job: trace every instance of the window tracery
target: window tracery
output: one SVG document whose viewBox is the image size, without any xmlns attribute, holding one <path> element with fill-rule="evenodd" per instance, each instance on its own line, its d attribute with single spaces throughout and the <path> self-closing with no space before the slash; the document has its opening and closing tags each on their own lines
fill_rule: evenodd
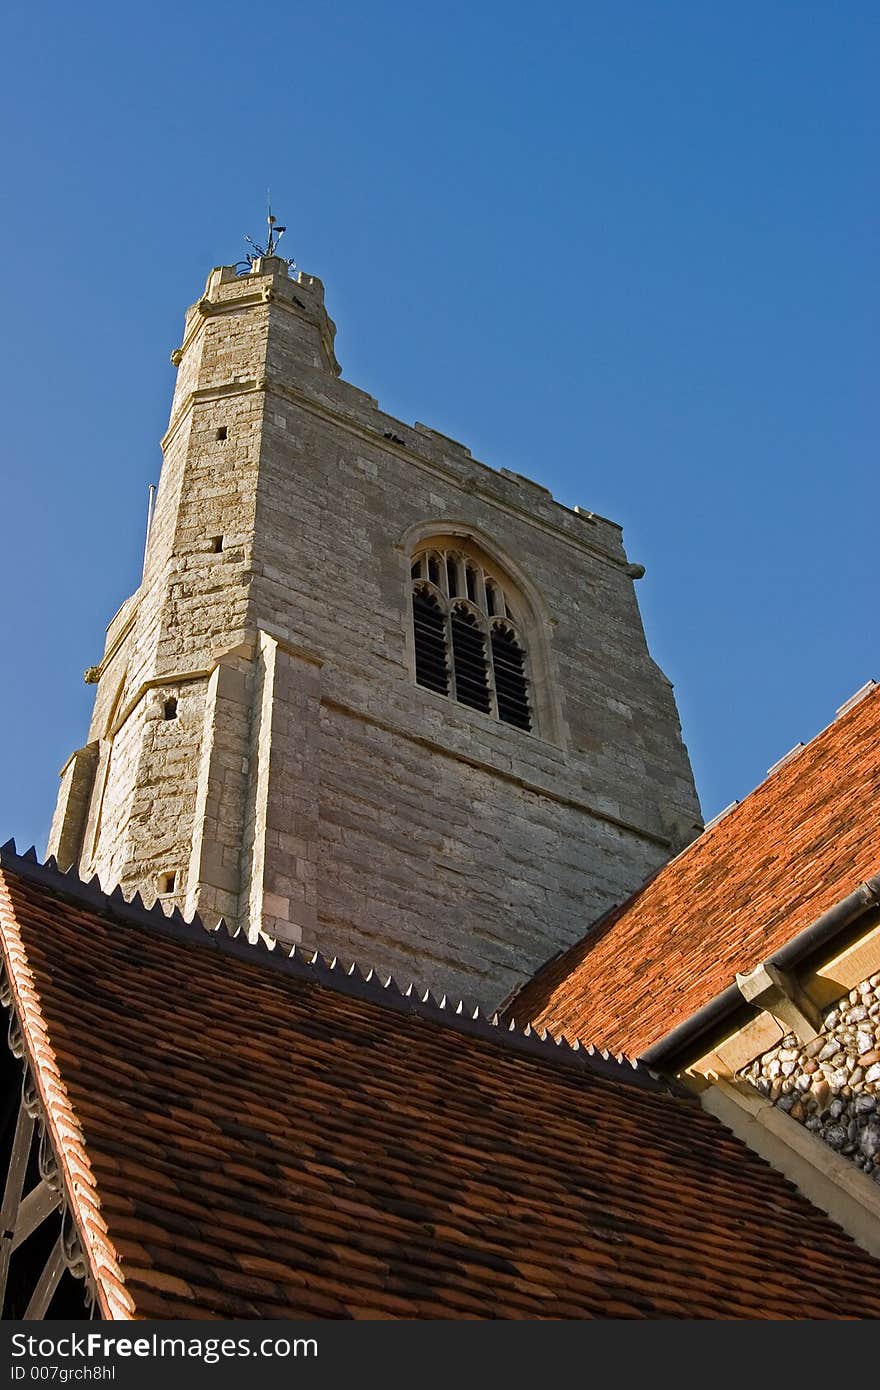
<svg viewBox="0 0 880 1390">
<path fill-rule="evenodd" d="M 533 731 L 534 723 L 524 625 L 525 605 L 511 583 L 471 545 L 445 543 L 440 539 L 424 543 L 411 559 L 411 608 L 416 683 L 526 731 Z"/>
</svg>

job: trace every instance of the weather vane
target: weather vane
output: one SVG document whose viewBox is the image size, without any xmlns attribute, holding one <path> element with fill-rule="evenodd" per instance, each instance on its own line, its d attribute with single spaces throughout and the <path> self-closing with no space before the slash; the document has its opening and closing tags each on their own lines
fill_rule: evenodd
<svg viewBox="0 0 880 1390">
<path fill-rule="evenodd" d="M 271 196 L 269 191 L 267 195 L 267 235 L 265 247 L 261 246 L 246 235 L 244 239 L 253 248 L 253 252 L 248 252 L 245 259 L 236 263 L 236 268 L 240 274 L 248 274 L 253 268 L 254 264 L 258 259 L 278 256 L 277 247 L 286 230 L 286 226 L 279 226 L 271 208 Z M 277 257 L 285 261 L 291 273 L 296 269 L 294 258 Z"/>
</svg>

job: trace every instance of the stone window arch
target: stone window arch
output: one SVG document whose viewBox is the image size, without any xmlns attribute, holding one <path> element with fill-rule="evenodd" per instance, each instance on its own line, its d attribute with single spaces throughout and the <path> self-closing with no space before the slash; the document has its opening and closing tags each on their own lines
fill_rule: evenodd
<svg viewBox="0 0 880 1390">
<path fill-rule="evenodd" d="M 415 681 L 419 685 L 527 732 L 543 732 L 539 712 L 541 705 L 534 659 L 536 618 L 524 594 L 505 570 L 468 536 L 437 535 L 416 543 L 410 555 L 410 610 Z"/>
</svg>

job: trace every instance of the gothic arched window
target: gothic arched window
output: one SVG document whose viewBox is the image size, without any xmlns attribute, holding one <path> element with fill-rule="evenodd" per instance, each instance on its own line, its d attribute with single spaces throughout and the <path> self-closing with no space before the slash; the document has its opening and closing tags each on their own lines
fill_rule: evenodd
<svg viewBox="0 0 880 1390">
<path fill-rule="evenodd" d="M 410 572 L 415 679 L 419 685 L 529 732 L 534 728 L 527 653 L 520 614 L 525 615 L 525 604 L 505 575 L 471 543 L 463 540 L 439 538 L 422 544 L 412 557 Z"/>
</svg>

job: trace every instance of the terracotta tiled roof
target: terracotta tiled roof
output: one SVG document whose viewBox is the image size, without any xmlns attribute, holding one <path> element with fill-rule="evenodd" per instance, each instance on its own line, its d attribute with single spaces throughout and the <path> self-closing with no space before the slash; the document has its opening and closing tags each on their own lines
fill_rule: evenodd
<svg viewBox="0 0 880 1390">
<path fill-rule="evenodd" d="M 637 1056 L 686 1020 L 743 973 L 765 959 L 880 868 L 880 687 L 875 688 L 769 776 L 759 787 L 573 947 L 549 963 L 517 995 L 508 1009 L 517 1019 Z"/>
<path fill-rule="evenodd" d="M 159 917 L 155 919 L 10 856 L 0 871 L 0 931 L 12 997 L 62 1166 L 97 1279 L 101 1308 L 119 1317 L 495 1317 L 880 1315 L 880 1266 L 691 1098 L 639 1071 L 503 1033 L 351 976 L 333 988 L 335 973 Z"/>
</svg>

